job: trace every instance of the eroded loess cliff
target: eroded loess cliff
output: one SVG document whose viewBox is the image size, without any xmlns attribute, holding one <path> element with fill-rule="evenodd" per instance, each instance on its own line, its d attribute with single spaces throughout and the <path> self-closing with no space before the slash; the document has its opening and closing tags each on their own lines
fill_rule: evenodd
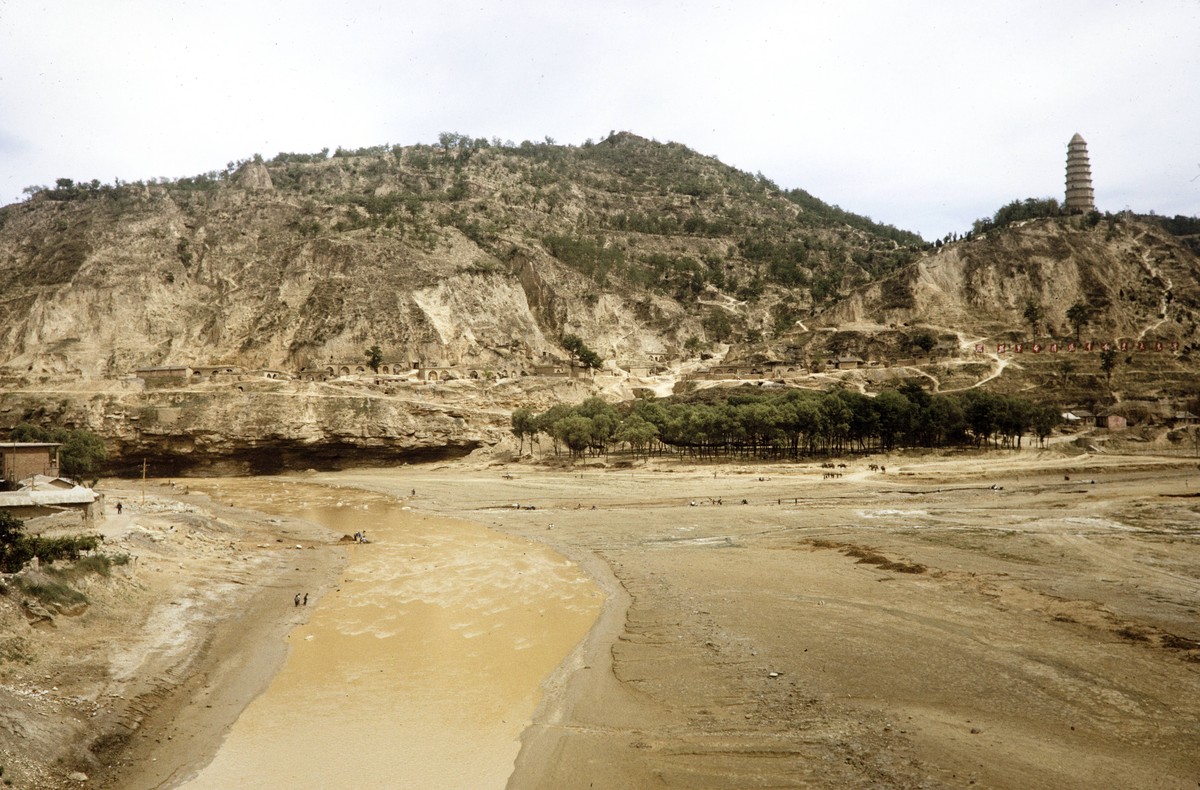
<svg viewBox="0 0 1200 790">
<path fill-rule="evenodd" d="M 1149 222 L 1116 216 L 1094 222 L 1079 216 L 1035 220 L 953 244 L 925 256 L 891 277 L 863 289 L 826 311 L 815 324 L 833 326 L 860 323 L 927 325 L 954 329 L 978 337 L 997 337 L 1016 330 L 1032 337 L 1074 338 L 1077 330 L 1068 313 L 1076 303 L 1090 308 L 1089 320 L 1079 328 L 1082 335 L 1104 341 L 1146 338 L 1195 343 L 1200 312 L 1200 258 L 1180 239 Z M 1032 303 L 1040 315 L 1034 327 L 1025 309 Z"/>
</svg>

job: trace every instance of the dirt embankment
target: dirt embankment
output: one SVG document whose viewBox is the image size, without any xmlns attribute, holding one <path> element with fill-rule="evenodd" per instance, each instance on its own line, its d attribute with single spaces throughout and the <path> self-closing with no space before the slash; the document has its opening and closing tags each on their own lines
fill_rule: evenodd
<svg viewBox="0 0 1200 790">
<path fill-rule="evenodd" d="M 86 786 L 155 787 L 213 750 L 216 742 L 245 706 L 268 683 L 285 656 L 283 636 L 312 610 L 292 605 L 295 592 L 310 592 L 310 607 L 344 560 L 332 535 L 312 525 L 229 508 L 203 497 L 187 495 L 185 487 L 151 485 L 143 501 L 141 490 L 106 489 L 106 511 L 95 525 L 105 539 L 102 552 L 120 560 L 108 573 L 83 577 L 73 583 L 88 603 L 65 606 L 39 602 L 20 588 L 57 581 L 46 573 L 10 578 L 0 599 L 0 764 L 15 788 L 53 788 Z"/>
</svg>

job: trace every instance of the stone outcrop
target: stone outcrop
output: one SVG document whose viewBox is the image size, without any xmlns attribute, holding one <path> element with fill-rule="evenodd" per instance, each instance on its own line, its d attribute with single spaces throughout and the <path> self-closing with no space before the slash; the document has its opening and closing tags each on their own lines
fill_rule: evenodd
<svg viewBox="0 0 1200 790">
<path fill-rule="evenodd" d="M 262 161 L 251 161 L 242 166 L 237 172 L 235 178 L 237 185 L 249 191 L 272 191 L 274 187 L 269 171 Z"/>
<path fill-rule="evenodd" d="M 422 383 L 401 394 L 367 390 L 353 396 L 343 387 L 295 382 L 265 382 L 260 385 L 222 386 L 138 391 L 106 390 L 59 394 L 50 405 L 38 392 L 0 392 L 0 434 L 22 421 L 89 428 L 105 438 L 110 458 L 103 473 L 138 477 L 145 458 L 153 475 L 275 473 L 290 469 L 328 469 L 456 458 L 499 441 L 507 430 L 505 414 L 484 411 L 490 399 L 472 394 L 458 397 Z M 574 382 L 561 382 L 566 393 Z"/>
</svg>

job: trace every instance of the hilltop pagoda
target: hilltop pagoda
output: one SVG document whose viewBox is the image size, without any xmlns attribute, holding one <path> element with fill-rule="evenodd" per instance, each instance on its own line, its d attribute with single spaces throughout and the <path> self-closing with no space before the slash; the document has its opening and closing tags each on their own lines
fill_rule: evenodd
<svg viewBox="0 0 1200 790">
<path fill-rule="evenodd" d="M 1066 188 L 1064 208 L 1067 212 L 1090 212 L 1095 210 L 1095 204 L 1087 145 L 1081 135 L 1077 133 L 1069 141 L 1066 171 Z"/>
</svg>

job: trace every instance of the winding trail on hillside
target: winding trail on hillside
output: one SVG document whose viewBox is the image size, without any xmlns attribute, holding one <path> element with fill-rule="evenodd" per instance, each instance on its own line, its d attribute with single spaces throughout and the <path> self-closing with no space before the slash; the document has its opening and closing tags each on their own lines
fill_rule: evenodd
<svg viewBox="0 0 1200 790">
<path fill-rule="evenodd" d="M 961 392 L 979 387 L 1000 377 L 1008 366 L 1013 363 L 1009 360 L 1002 358 L 998 352 L 986 352 L 987 357 L 991 360 L 993 367 L 988 375 L 968 386 L 942 390 L 940 384 L 940 379 L 915 367 L 911 368 L 934 382 L 933 392 Z M 960 351 L 968 353 L 975 353 L 975 346 L 985 341 L 986 337 L 968 337 L 960 330 L 931 325 L 931 328 L 952 333 L 956 336 L 959 344 Z M 960 366 L 969 364 L 971 360 L 963 357 L 959 357 L 946 363 Z"/>
<path fill-rule="evenodd" d="M 1158 268 L 1153 265 L 1146 251 L 1142 252 L 1142 262 L 1143 268 L 1154 280 L 1158 280 L 1164 283 L 1162 291 L 1159 297 L 1159 320 L 1154 323 L 1143 328 L 1136 338 L 1139 341 L 1143 340 L 1147 334 L 1154 331 L 1169 320 L 1168 308 L 1172 300 L 1173 283 L 1170 278 L 1162 274 Z"/>
</svg>

